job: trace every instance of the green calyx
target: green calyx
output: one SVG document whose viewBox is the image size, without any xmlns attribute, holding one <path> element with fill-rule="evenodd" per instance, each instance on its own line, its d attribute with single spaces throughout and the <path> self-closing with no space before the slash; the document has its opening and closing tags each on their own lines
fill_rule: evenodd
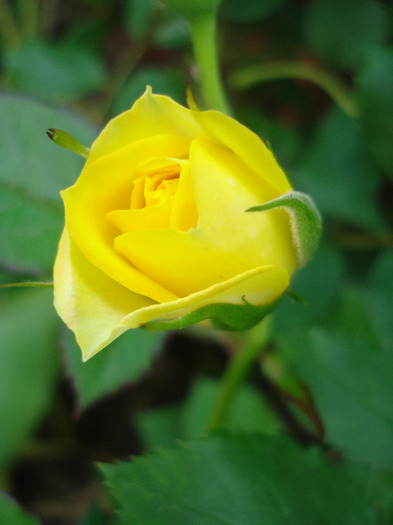
<svg viewBox="0 0 393 525">
<path fill-rule="evenodd" d="M 214 328 L 222 330 L 237 331 L 242 331 L 251 328 L 260 322 L 276 305 L 277 301 L 267 305 L 257 306 L 252 305 L 243 298 L 243 304 L 217 303 L 203 306 L 188 314 L 180 318 L 176 317 L 172 320 L 154 320 L 147 323 L 143 328 L 153 331 L 160 331 L 182 329 L 200 322 L 207 319 L 211 321 Z"/>
<path fill-rule="evenodd" d="M 215 13 L 218 7 L 222 0 L 164 0 L 164 4 L 165 4 L 175 12 L 180 15 L 190 20 L 210 14 Z"/>
<path fill-rule="evenodd" d="M 283 209 L 289 214 L 291 225 L 292 236 L 297 255 L 298 267 L 304 266 L 313 256 L 318 246 L 322 232 L 322 221 L 318 210 L 311 198 L 306 194 L 294 191 L 290 191 L 282 196 L 267 202 L 261 205 L 247 209 L 246 212 L 254 212 L 267 211 L 275 209 Z"/>
</svg>

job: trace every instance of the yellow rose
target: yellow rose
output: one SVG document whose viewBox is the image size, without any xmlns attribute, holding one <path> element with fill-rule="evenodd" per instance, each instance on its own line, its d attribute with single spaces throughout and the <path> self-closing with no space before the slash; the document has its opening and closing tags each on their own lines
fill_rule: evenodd
<svg viewBox="0 0 393 525">
<path fill-rule="evenodd" d="M 193 111 L 179 105 L 166 96 L 154 95 L 148 89 L 132 108 L 111 121 L 93 144 L 85 166 L 76 184 L 61 193 L 65 206 L 65 227 L 60 243 L 54 270 L 55 307 L 64 321 L 74 332 L 86 360 L 128 329 L 142 326 L 151 321 L 181 319 L 193 312 L 209 313 L 208 305 L 223 304 L 266 306 L 278 299 L 286 288 L 297 264 L 288 213 L 280 208 L 260 213 L 245 213 L 246 209 L 277 198 L 291 190 L 288 180 L 271 153 L 256 135 L 233 119 L 217 111 Z"/>
</svg>

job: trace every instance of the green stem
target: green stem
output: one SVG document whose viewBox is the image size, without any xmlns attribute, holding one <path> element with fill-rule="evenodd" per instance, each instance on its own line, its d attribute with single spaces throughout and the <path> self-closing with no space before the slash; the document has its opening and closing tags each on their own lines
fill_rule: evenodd
<svg viewBox="0 0 393 525">
<path fill-rule="evenodd" d="M 242 345 L 234 355 L 229 363 L 222 379 L 210 413 L 207 420 L 205 427 L 206 432 L 219 429 L 224 422 L 231 405 L 232 401 L 237 390 L 247 376 L 252 366 L 261 354 L 263 350 L 268 337 L 270 325 L 270 315 L 260 324 L 254 329 L 248 332 Z M 243 333 L 242 337 L 246 336 Z"/>
<path fill-rule="evenodd" d="M 209 109 L 215 109 L 227 114 L 231 113 L 222 83 L 218 58 L 216 27 L 216 9 L 208 14 L 196 19 L 190 20 L 192 42 L 195 58 L 200 71 L 201 79 L 201 88 L 205 103 Z"/>
<path fill-rule="evenodd" d="M 9 4 L 7 0 L 0 0 L 0 37 L 3 41 L 3 45 L 7 48 L 16 47 L 20 43 L 21 39 L 18 28 L 16 24 L 14 16 Z"/>
<path fill-rule="evenodd" d="M 278 61 L 269 64 L 258 66 L 251 66 L 232 73 L 229 80 L 233 87 L 241 89 L 250 87 L 258 83 L 276 80 L 286 78 L 297 78 L 307 80 L 317 85 L 329 95 L 343 111 L 353 118 L 357 118 L 359 113 L 356 103 L 349 89 L 339 80 L 331 74 L 306 63 Z"/>
</svg>

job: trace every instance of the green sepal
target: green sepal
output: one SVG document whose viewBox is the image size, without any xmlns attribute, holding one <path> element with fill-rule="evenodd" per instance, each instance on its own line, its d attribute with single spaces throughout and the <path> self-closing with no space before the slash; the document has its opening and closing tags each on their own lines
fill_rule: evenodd
<svg viewBox="0 0 393 525">
<path fill-rule="evenodd" d="M 298 267 L 304 266 L 313 256 L 318 246 L 322 232 L 322 221 L 318 210 L 310 196 L 301 192 L 291 191 L 284 195 L 260 205 L 247 209 L 246 212 L 267 211 L 281 208 L 288 212 L 290 217 L 292 236 L 297 255 Z"/>
<path fill-rule="evenodd" d="M 58 145 L 67 149 L 85 158 L 87 158 L 89 154 L 90 150 L 86 147 L 79 143 L 73 136 L 66 132 L 59 129 L 51 128 L 46 131 L 48 136 L 52 141 Z"/>
<path fill-rule="evenodd" d="M 153 331 L 158 331 L 182 329 L 200 322 L 209 319 L 214 327 L 219 330 L 242 331 L 251 328 L 260 322 L 274 308 L 278 301 L 266 305 L 258 306 L 254 306 L 250 304 L 243 298 L 244 304 L 217 303 L 203 306 L 188 314 L 182 317 L 168 320 L 153 320 L 144 325 L 144 328 Z"/>
</svg>

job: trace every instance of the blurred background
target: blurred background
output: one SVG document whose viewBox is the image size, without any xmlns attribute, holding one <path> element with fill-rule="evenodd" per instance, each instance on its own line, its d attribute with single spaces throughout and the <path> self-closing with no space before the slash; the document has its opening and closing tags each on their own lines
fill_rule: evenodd
<svg viewBox="0 0 393 525">
<path fill-rule="evenodd" d="M 325 237 L 315 258 L 295 276 L 290 288 L 295 294 L 284 297 L 269 323 L 268 343 L 258 366 L 238 395 L 227 426 L 277 435 L 284 432 L 303 445 L 322 444 L 329 457 L 366 465 L 378 478 L 383 494 L 393 492 L 393 299 L 393 4 L 387 0 L 223 0 L 219 12 L 219 48 L 224 83 L 236 117 L 268 142 L 295 189 L 310 193 L 323 215 Z M 49 525 L 110 524 L 112 506 L 94 465 L 96 461 L 111 462 L 199 435 L 236 337 L 199 328 L 165 335 L 136 331 L 125 335 L 84 365 L 72 335 L 61 325 L 52 307 L 52 290 L 1 289 L 0 294 L 0 486 Z M 59 191 L 75 182 L 84 161 L 51 143 L 45 132 L 50 127 L 64 129 L 88 147 L 108 120 L 131 106 L 147 85 L 185 105 L 187 84 L 202 105 L 187 23 L 156 0 L 0 0 L 0 283 L 49 280 L 64 219 Z M 381 496 L 380 523 L 393 523 L 392 500 Z"/>
</svg>

